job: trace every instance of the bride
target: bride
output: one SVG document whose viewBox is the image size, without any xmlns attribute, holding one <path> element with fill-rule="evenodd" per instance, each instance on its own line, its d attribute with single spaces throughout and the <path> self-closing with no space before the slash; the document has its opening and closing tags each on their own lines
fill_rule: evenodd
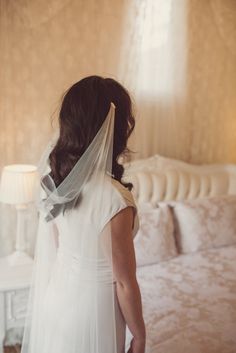
<svg viewBox="0 0 236 353">
<path fill-rule="evenodd" d="M 38 191 L 37 205 L 39 210 L 39 221 L 35 251 L 34 265 L 21 353 L 125 353 L 126 326 L 133 336 L 127 348 L 129 353 L 145 353 L 145 327 L 142 314 L 141 297 L 136 277 L 136 267 L 133 240 L 138 228 L 138 220 L 136 206 L 131 193 L 132 184 L 122 180 L 124 169 L 117 159 L 128 151 L 127 142 L 135 124 L 132 114 L 130 96 L 124 87 L 113 79 L 96 76 L 89 76 L 74 84 L 64 95 L 59 115 L 59 129 L 39 162 L 40 185 Z"/>
</svg>

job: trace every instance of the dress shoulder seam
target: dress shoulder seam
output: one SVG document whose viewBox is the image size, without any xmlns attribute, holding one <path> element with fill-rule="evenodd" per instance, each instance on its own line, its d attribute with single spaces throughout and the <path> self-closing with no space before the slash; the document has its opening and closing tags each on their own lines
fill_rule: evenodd
<svg viewBox="0 0 236 353">
<path fill-rule="evenodd" d="M 117 191 L 118 191 L 126 202 L 128 204 L 136 208 L 136 206 L 132 192 L 126 188 L 118 181 L 114 179 L 113 178 L 112 183 Z"/>
</svg>

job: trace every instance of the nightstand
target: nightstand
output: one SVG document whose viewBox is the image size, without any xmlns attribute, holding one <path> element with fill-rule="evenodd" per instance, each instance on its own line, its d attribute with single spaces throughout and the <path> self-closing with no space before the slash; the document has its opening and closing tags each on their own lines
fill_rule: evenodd
<svg viewBox="0 0 236 353">
<path fill-rule="evenodd" d="M 4 341 L 7 330 L 16 328 L 23 327 L 26 314 L 27 304 L 33 264 L 22 265 L 13 267 L 8 264 L 5 258 L 0 258 L 0 353 L 3 353 L 3 349 Z"/>
</svg>

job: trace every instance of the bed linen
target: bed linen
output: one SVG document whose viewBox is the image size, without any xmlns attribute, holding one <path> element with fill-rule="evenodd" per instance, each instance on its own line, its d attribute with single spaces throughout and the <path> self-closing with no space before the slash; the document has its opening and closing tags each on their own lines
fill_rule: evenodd
<svg viewBox="0 0 236 353">
<path fill-rule="evenodd" d="M 219 196 L 209 197 L 178 201 L 173 201 L 169 203 L 173 211 L 173 216 L 175 228 L 175 235 L 177 242 L 177 246 L 180 253 L 186 253 L 236 244 L 236 195 L 223 195 Z"/>
<path fill-rule="evenodd" d="M 188 254 L 182 254 L 170 260 L 156 264 L 137 268 L 137 275 L 142 295 L 144 317 L 148 333 L 146 353 L 236 353 L 236 244 L 215 249 L 210 249 Z"/>
</svg>

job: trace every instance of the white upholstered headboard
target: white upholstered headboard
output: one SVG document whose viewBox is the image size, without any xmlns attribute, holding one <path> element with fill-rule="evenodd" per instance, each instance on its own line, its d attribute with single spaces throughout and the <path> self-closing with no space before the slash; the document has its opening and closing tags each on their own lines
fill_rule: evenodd
<svg viewBox="0 0 236 353">
<path fill-rule="evenodd" d="M 193 165 L 178 160 L 166 158 L 159 155 L 155 155 L 146 159 L 134 161 L 126 166 L 125 176 L 124 180 L 131 181 L 134 186 L 133 193 L 138 203 L 147 202 L 155 203 L 161 201 L 178 200 L 189 199 L 219 195 L 236 194 L 236 165 L 232 164 Z"/>
</svg>

